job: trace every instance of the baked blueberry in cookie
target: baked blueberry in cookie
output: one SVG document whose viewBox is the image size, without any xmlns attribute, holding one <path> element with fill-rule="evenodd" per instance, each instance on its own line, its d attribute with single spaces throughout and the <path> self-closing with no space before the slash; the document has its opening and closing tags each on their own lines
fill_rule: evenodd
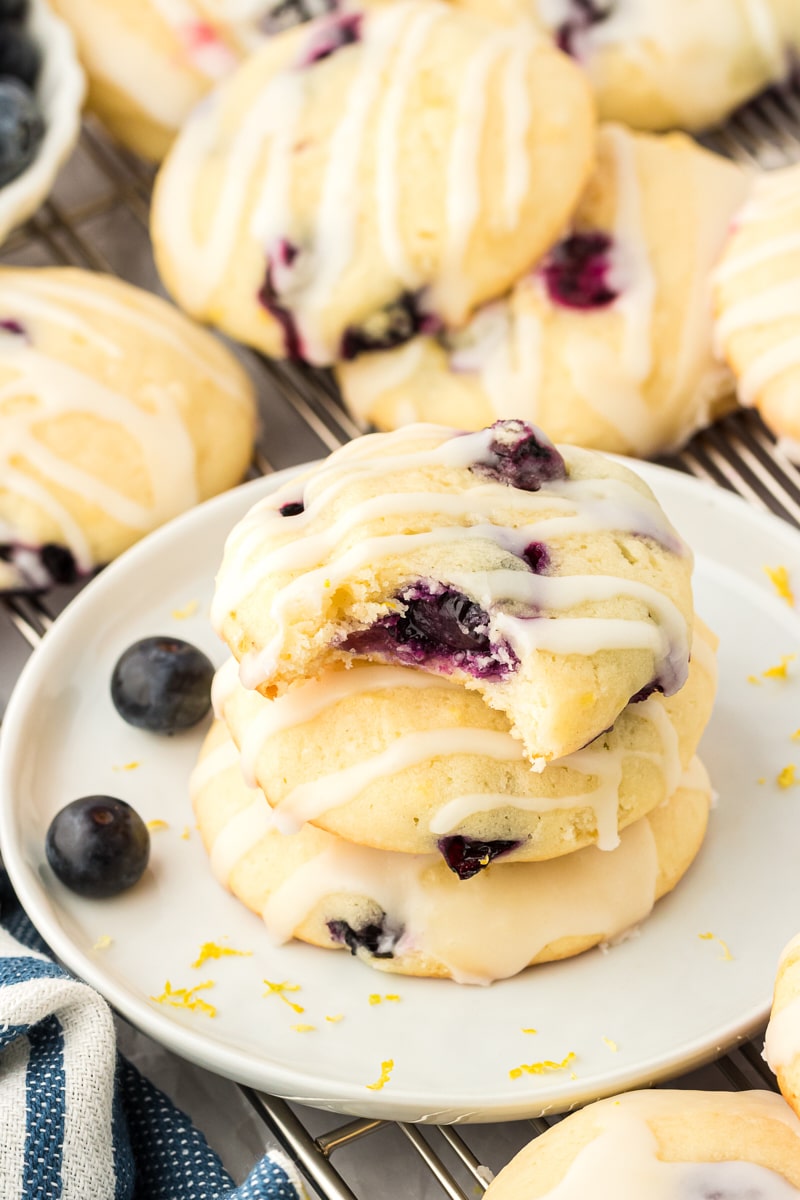
<svg viewBox="0 0 800 1200">
<path fill-rule="evenodd" d="M 581 35 L 593 26 L 606 20 L 611 14 L 615 6 L 615 0 L 607 0 L 599 4 L 594 0 L 569 0 L 569 6 L 572 11 L 570 17 L 562 22 L 554 31 L 557 44 L 562 51 L 573 56 L 580 56 L 581 51 L 580 42 Z"/>
<path fill-rule="evenodd" d="M 335 14 L 327 20 L 318 23 L 314 37 L 297 66 L 308 67 L 324 60 L 346 46 L 353 45 L 359 41 L 363 15 L 355 13 Z"/>
<path fill-rule="evenodd" d="M 550 298 L 555 302 L 572 308 L 583 309 L 600 308 L 613 302 L 617 294 L 609 284 L 611 240 L 604 232 L 573 234 L 556 245 L 543 262 L 541 269 Z"/>
<path fill-rule="evenodd" d="M 39 106 L 30 88 L 16 78 L 0 78 L 0 186 L 7 184 L 21 174 L 34 160 L 44 134 L 44 125 Z"/>
<path fill-rule="evenodd" d="M 355 930 L 348 922 L 339 919 L 327 921 L 327 926 L 333 941 L 345 944 L 354 956 L 361 950 L 365 951 L 370 957 L 378 959 L 393 957 L 394 949 L 403 932 L 387 927 L 384 913 L 380 923 L 369 923 Z"/>
<path fill-rule="evenodd" d="M 441 838 L 438 842 L 438 849 L 450 869 L 461 880 L 468 880 L 487 867 L 493 860 L 508 854 L 519 847 L 520 842 L 513 840 L 500 840 L 486 841 L 458 836 Z"/>
</svg>

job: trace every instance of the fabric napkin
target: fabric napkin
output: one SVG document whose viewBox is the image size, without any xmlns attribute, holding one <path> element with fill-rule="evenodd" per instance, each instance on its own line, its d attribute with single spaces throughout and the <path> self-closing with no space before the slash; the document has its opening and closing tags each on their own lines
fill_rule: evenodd
<svg viewBox="0 0 800 1200">
<path fill-rule="evenodd" d="M 203 1135 L 172 1102 L 118 1053 L 111 1009 L 96 991 L 75 979 L 53 961 L 14 896 L 0 866 L 0 1197 L 4 1200 L 308 1200 L 292 1165 L 278 1151 L 267 1154 L 238 1189 Z"/>
</svg>

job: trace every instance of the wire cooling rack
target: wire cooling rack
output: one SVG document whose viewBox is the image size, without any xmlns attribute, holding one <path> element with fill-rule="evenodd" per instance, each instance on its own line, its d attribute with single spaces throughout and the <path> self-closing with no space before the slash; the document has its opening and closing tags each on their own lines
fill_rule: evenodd
<svg viewBox="0 0 800 1200">
<path fill-rule="evenodd" d="M 558 1118 L 496 1126 L 424 1127 L 366 1119 L 349 1120 L 293 1105 L 247 1089 L 241 1090 L 266 1128 L 299 1165 L 313 1192 L 324 1200 L 441 1200 L 474 1200 L 516 1150 Z M 98 128 L 90 124 L 48 203 L 2 250 L 0 261 L 15 266 L 71 265 L 110 272 L 151 290 L 160 291 L 147 231 L 152 170 L 110 143 Z M 289 364 L 268 362 L 237 347 L 257 384 L 263 425 L 252 473 L 265 473 L 321 456 L 361 432 L 340 407 L 331 377 Z M 717 484 L 800 527 L 800 472 L 777 451 L 773 439 L 754 412 L 738 412 L 697 437 L 667 465 Z M 800 160 L 800 94 L 775 89 L 741 111 L 725 128 L 704 140 L 711 147 L 738 160 L 772 168 Z M 0 597 L 0 707 L 4 702 L 25 660 L 73 593 L 61 588 L 44 598 Z M 724 1090 L 776 1087 L 760 1055 L 760 1040 L 743 1044 L 700 1073 L 677 1081 L 678 1086 L 701 1086 Z"/>
</svg>

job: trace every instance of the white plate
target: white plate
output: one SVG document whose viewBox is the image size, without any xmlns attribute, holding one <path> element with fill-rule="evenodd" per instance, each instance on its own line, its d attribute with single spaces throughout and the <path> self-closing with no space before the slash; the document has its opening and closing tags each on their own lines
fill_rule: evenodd
<svg viewBox="0 0 800 1200">
<path fill-rule="evenodd" d="M 225 534 L 249 506 L 286 477 L 279 474 L 218 498 L 150 536 L 110 567 L 73 602 L 27 665 L 8 710 L 0 757 L 0 838 L 7 869 L 25 907 L 55 952 L 143 1031 L 200 1065 L 269 1092 L 336 1111 L 406 1120 L 449 1122 L 511 1119 L 556 1110 L 687 1070 L 754 1032 L 766 1017 L 779 950 L 800 927 L 800 789 L 779 789 L 775 775 L 800 754 L 790 736 L 800 723 L 800 660 L 791 666 L 788 680 L 746 681 L 800 648 L 800 618 L 773 590 L 762 567 L 784 564 L 800 591 L 800 536 L 784 523 L 755 511 L 733 496 L 661 468 L 637 464 L 697 553 L 696 607 L 721 636 L 719 701 L 701 750 L 720 796 L 701 855 L 685 880 L 633 937 L 603 953 L 597 949 L 567 962 L 538 968 L 486 989 L 382 975 L 346 955 L 303 946 L 269 947 L 260 923 L 215 883 L 194 827 L 187 841 L 181 835 L 191 820 L 186 781 L 204 730 L 165 740 L 123 724 L 109 700 L 109 680 L 116 657 L 140 636 L 169 632 L 194 641 L 219 662 L 224 656 L 204 617 Z M 48 821 L 63 804 L 89 792 L 119 795 L 134 804 L 145 818 L 167 820 L 170 828 L 153 834 L 152 870 L 132 892 L 107 902 L 83 901 L 57 884 L 45 863 L 43 848 Z M 168 978 L 177 989 L 213 978 L 214 988 L 201 994 L 218 1007 L 216 1018 L 155 1004 Z M 191 968 L 202 942 L 227 940 L 228 946 L 253 952 Z M 572 1070 L 510 1078 L 518 1064 L 562 1059 L 573 1052 Z M 265 996 L 264 979 L 301 985 L 288 997 L 306 1010 L 297 1015 L 275 994 Z M 368 1090 L 389 1058 L 396 1064 L 382 1090 Z M 179 621 L 171 613 L 199 600 L 198 614 Z M 370 1003 L 370 994 L 397 993 L 401 1000 Z M 106 951 L 92 948 L 104 934 L 114 939 Z M 731 949 L 727 960 L 719 941 L 699 937 L 711 932 Z M 317 1027 L 311 1033 L 293 1030 L 299 1022 Z"/>
</svg>

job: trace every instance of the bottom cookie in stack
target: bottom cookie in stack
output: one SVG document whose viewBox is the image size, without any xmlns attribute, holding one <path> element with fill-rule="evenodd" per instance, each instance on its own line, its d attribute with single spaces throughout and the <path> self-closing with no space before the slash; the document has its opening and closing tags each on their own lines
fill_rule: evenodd
<svg viewBox="0 0 800 1200">
<path fill-rule="evenodd" d="M 190 787 L 197 823 L 217 879 L 263 919 L 271 937 L 279 943 L 294 938 L 325 948 L 346 949 L 380 970 L 408 975 L 448 977 L 460 982 L 485 983 L 514 975 L 529 965 L 566 958 L 617 937 L 647 917 L 656 901 L 675 887 L 699 851 L 705 832 L 712 793 L 707 774 L 695 758 L 668 800 L 622 831 L 617 849 L 604 852 L 593 846 L 538 863 L 494 863 L 467 880 L 460 880 L 438 854 L 408 854 L 359 846 L 308 824 L 291 836 L 275 829 L 273 813 L 260 790 L 246 786 L 237 750 L 224 724 L 218 721 L 207 735 Z"/>
</svg>

